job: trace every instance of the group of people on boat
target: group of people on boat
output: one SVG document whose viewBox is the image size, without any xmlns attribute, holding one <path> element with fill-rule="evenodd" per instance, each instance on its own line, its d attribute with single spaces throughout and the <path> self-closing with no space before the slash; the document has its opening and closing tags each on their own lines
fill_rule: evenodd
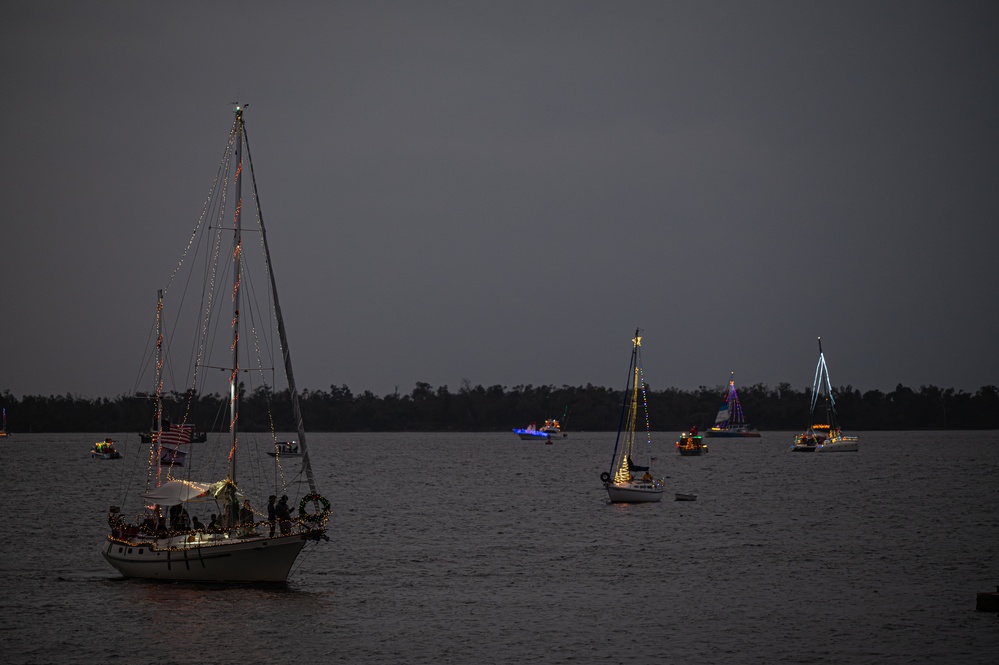
<svg viewBox="0 0 999 665">
<path fill-rule="evenodd" d="M 125 524 L 124 519 L 117 508 L 113 506 L 110 512 L 114 531 L 117 536 L 123 538 L 141 533 L 161 537 L 185 532 L 198 531 L 209 533 L 216 533 L 236 530 L 240 535 L 247 536 L 255 534 L 258 525 L 249 499 L 245 499 L 233 520 L 231 506 L 226 504 L 221 514 L 212 513 L 207 527 L 196 515 L 192 517 L 183 504 L 176 504 L 168 507 L 165 516 L 162 507 L 158 504 L 154 504 L 151 511 L 141 520 L 138 527 Z M 270 526 L 270 537 L 279 528 L 282 535 L 290 534 L 292 526 L 292 515 L 288 495 L 282 495 L 279 501 L 275 495 L 270 495 L 268 503 L 268 522 L 264 523 Z"/>
<path fill-rule="evenodd" d="M 282 535 L 287 535 L 291 529 L 291 511 L 288 505 L 288 495 L 282 495 L 281 499 L 275 505 L 276 495 L 270 495 L 268 499 L 268 518 L 270 525 L 270 536 L 273 537 L 275 532 L 275 524 L 280 525 L 280 531 Z"/>
</svg>

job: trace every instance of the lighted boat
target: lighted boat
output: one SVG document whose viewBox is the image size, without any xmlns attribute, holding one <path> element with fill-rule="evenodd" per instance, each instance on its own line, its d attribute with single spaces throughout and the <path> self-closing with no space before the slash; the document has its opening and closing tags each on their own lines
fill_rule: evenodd
<svg viewBox="0 0 999 665">
<path fill-rule="evenodd" d="M 703 442 L 702 435 L 690 432 L 685 432 L 676 443 L 676 448 L 679 454 L 685 456 L 693 456 L 702 455 L 708 453 L 708 444 Z"/>
<path fill-rule="evenodd" d="M 844 435 L 840 425 L 828 369 L 825 361 L 820 338 L 818 338 L 819 350 L 819 357 L 813 381 L 809 414 L 809 425 L 806 431 L 796 436 L 791 450 L 795 452 L 859 452 L 859 436 Z M 826 422 L 816 423 L 816 412 L 821 394 L 823 399 Z"/>
<path fill-rule="evenodd" d="M 102 441 L 95 442 L 91 450 L 91 457 L 95 459 L 109 460 L 110 459 L 121 459 L 122 455 L 116 448 L 116 442 L 109 437 Z"/>
<path fill-rule="evenodd" d="M 533 423 L 526 428 L 517 428 L 512 430 L 522 440 L 534 440 L 549 441 L 549 433 L 543 431 L 537 428 L 535 423 Z"/>
<path fill-rule="evenodd" d="M 133 487 L 139 488 L 108 509 L 110 532 L 99 552 L 124 577 L 177 581 L 235 583 L 286 582 L 302 549 L 325 539 L 331 503 L 319 494 L 312 470 L 286 332 L 253 171 L 241 107 L 237 106 L 226 149 L 206 206 L 167 285 L 175 292 L 177 322 L 164 325 L 164 289 L 159 291 L 156 312 L 155 384 L 157 389 L 156 438 L 149 443 L 149 466 L 138 469 Z M 175 346 L 199 350 L 187 374 L 191 384 L 174 392 L 191 400 L 219 398 L 218 412 L 227 415 L 205 445 L 185 450 L 185 458 L 198 454 L 197 464 L 179 465 L 173 457 L 185 444 L 167 443 L 161 406 L 164 359 L 163 331 L 189 329 L 194 339 Z M 278 437 L 272 430 L 260 435 L 239 430 L 239 422 L 250 420 L 255 405 L 263 409 L 256 422 L 295 422 L 300 459 L 286 471 L 279 456 L 269 464 L 264 452 L 273 450 Z M 269 379 L 282 367 L 287 399 L 242 399 L 244 381 L 257 387 L 261 396 L 277 394 Z M 265 285 L 269 292 L 259 311 L 256 298 L 243 293 L 247 284 Z M 242 211 L 255 221 L 253 243 L 243 243 Z M 264 509 L 270 495 L 283 497 L 275 505 L 276 519 L 272 520 Z M 244 202 L 242 190 L 244 180 L 252 185 L 252 195 Z M 278 404 L 291 407 L 287 416 L 273 412 Z M 197 512 L 206 520 L 209 512 L 214 519 L 205 527 Z M 229 335 L 217 334 L 227 326 Z M 301 477 L 308 489 L 296 482 Z M 228 284 L 219 277 L 228 274 Z"/>
<path fill-rule="evenodd" d="M 760 438 L 760 433 L 746 423 L 740 401 L 734 383 L 734 372 L 730 373 L 729 388 L 717 413 L 714 425 L 702 434 L 710 438 Z"/>
<path fill-rule="evenodd" d="M 558 420 L 550 419 L 546 419 L 544 424 L 540 429 L 541 432 L 546 434 L 550 437 L 563 437 L 567 435 L 562 432 L 561 426 Z"/>
<path fill-rule="evenodd" d="M 662 476 L 656 476 L 653 467 L 652 445 L 646 387 L 641 358 L 641 338 L 636 328 L 629 370 L 629 383 L 626 388 L 619 427 L 609 470 L 600 475 L 611 503 L 641 503 L 661 501 L 664 491 L 664 480 Z M 644 423 L 644 445 L 635 445 L 640 415 Z M 633 456 L 639 456 L 644 465 L 636 464 Z"/>
</svg>

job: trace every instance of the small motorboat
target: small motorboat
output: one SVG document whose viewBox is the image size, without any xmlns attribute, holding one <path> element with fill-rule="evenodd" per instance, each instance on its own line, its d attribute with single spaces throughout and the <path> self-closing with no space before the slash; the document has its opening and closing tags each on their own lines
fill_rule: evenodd
<svg viewBox="0 0 999 665">
<path fill-rule="evenodd" d="M 115 442 L 111 438 L 107 438 L 103 441 L 95 442 L 90 453 L 92 458 L 105 460 L 110 459 L 121 459 L 123 455 L 115 448 Z"/>
<path fill-rule="evenodd" d="M 295 441 L 287 441 L 283 442 L 275 442 L 273 451 L 268 451 L 267 454 L 273 457 L 300 457 L 302 454 L 297 442 Z"/>
</svg>

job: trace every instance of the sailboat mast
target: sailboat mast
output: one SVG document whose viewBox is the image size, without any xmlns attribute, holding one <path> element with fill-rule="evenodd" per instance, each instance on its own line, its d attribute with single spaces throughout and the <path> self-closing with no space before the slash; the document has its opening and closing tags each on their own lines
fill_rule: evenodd
<svg viewBox="0 0 999 665">
<path fill-rule="evenodd" d="M 155 392 L 156 406 L 155 411 L 156 423 L 155 427 L 158 433 L 162 431 L 162 368 L 163 364 L 162 355 L 162 341 L 163 343 L 162 327 L 163 289 L 159 289 L 157 293 L 156 328 L 157 332 L 155 381 Z"/>
<path fill-rule="evenodd" d="M 235 109 L 235 150 L 236 172 L 234 177 L 235 195 L 233 269 L 233 281 L 232 364 L 229 388 L 231 421 L 230 425 L 231 445 L 229 459 L 229 478 L 231 482 L 236 483 L 236 453 L 238 437 L 238 397 L 240 308 L 241 244 L 241 215 L 242 199 L 241 195 L 243 126 L 242 107 L 237 105 Z"/>
<path fill-rule="evenodd" d="M 308 452 L 304 422 L 301 411 L 298 391 L 294 376 L 286 329 L 280 305 L 274 272 L 269 250 L 263 216 L 257 191 L 248 136 L 243 128 L 246 145 L 251 183 L 259 217 L 258 221 L 272 295 L 280 345 L 285 369 L 285 373 L 292 404 L 293 414 L 296 424 L 299 446 L 302 457 L 302 467 L 305 472 L 310 489 L 313 494 L 317 493 L 317 489 Z"/>
<path fill-rule="evenodd" d="M 162 328 L 163 289 L 158 289 L 157 294 L 156 327 L 156 355 L 155 378 L 155 415 L 154 430 L 156 434 L 156 443 L 158 447 L 156 458 L 160 458 L 162 450 L 162 431 L 163 427 L 162 416 L 162 369 L 163 365 L 162 352 L 163 335 Z"/>
<path fill-rule="evenodd" d="M 821 336 L 818 339 L 820 353 L 813 380 L 812 391 L 809 414 L 809 428 L 814 424 L 814 413 L 822 383 L 821 382 L 822 378 L 823 358 L 821 343 Z"/>
<path fill-rule="evenodd" d="M 838 417 L 836 412 L 835 401 L 831 384 L 831 379 L 828 368 L 824 358 L 821 345 L 821 338 L 819 338 L 820 360 L 824 375 L 827 398 L 827 421 L 833 431 L 838 428 Z"/>
<path fill-rule="evenodd" d="M 633 339 L 633 347 L 628 374 L 628 383 L 626 386 L 617 436 L 615 441 L 615 445 L 609 472 L 613 478 L 616 468 L 616 460 L 622 432 L 624 428 L 625 417 L 629 410 L 629 406 L 632 399 L 633 386 L 636 382 L 635 374 L 637 371 L 637 354 L 641 339 L 639 335 L 639 330 L 637 327 L 635 335 Z"/>
</svg>

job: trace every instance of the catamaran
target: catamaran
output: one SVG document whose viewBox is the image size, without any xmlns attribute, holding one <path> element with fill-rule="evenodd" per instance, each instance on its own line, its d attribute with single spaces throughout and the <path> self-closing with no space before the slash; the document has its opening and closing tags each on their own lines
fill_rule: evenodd
<svg viewBox="0 0 999 665">
<path fill-rule="evenodd" d="M 842 433 L 828 370 L 822 350 L 821 337 L 818 337 L 819 356 L 812 387 L 809 416 L 809 424 L 806 431 L 796 436 L 791 450 L 795 452 L 857 452 L 859 448 L 859 436 L 847 436 Z M 816 412 L 820 394 L 823 394 L 825 422 L 816 422 Z"/>
<path fill-rule="evenodd" d="M 600 477 L 604 484 L 611 503 L 640 503 L 661 501 L 664 490 L 664 480 L 662 476 L 656 477 L 653 465 L 651 434 L 648 412 L 647 394 L 641 357 L 641 337 L 636 329 L 630 363 L 628 384 L 626 388 L 620 421 L 609 471 L 603 472 Z M 644 446 L 636 445 L 636 435 L 639 419 L 642 415 L 644 422 Z M 641 465 L 635 461 L 636 456 L 640 458 Z"/>
<path fill-rule="evenodd" d="M 201 216 L 165 289 L 160 290 L 156 312 L 155 384 L 158 400 L 147 465 L 131 487 L 139 486 L 137 495 L 127 495 L 109 509 L 110 531 L 99 552 L 124 577 L 206 582 L 286 582 L 302 549 L 325 539 L 331 503 L 318 492 L 311 464 L 272 263 L 259 202 L 242 107 L 237 105 L 223 158 Z M 190 401 L 200 394 L 219 398 L 217 422 L 206 444 L 184 449 L 183 461 L 177 457 L 190 435 L 185 412 L 180 421 L 166 428 L 162 412 L 163 368 L 169 344 L 164 341 L 164 330 L 190 330 L 193 339 L 176 346 L 192 352 L 185 393 Z M 290 467 L 281 466 L 282 458 L 265 455 L 275 450 L 280 425 L 296 427 L 299 456 Z M 243 215 L 255 208 L 253 243 L 243 244 Z M 173 288 L 181 291 L 172 301 L 171 326 L 164 326 L 164 299 L 169 299 Z M 249 175 L 253 206 L 243 206 L 243 182 Z M 273 379 L 282 374 L 288 390 L 275 393 Z M 264 506 L 278 498 L 274 520 Z M 291 414 L 281 415 L 275 405 L 288 404 Z M 244 397 L 246 383 L 254 386 L 251 400 Z M 186 440 L 168 444 L 172 433 Z M 259 418 L 249 408 L 261 406 Z M 195 307 L 195 312 L 184 311 L 183 304 Z M 211 380 L 223 379 L 217 389 Z"/>
</svg>

